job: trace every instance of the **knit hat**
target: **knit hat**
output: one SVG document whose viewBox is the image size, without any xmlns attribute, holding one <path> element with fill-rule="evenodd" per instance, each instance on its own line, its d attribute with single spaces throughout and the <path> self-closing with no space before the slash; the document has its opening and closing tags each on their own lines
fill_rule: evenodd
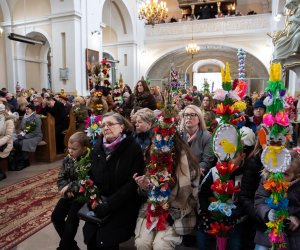
<svg viewBox="0 0 300 250">
<path fill-rule="evenodd" d="M 253 107 L 254 109 L 259 108 L 264 108 L 264 110 L 266 110 L 266 106 L 264 105 L 262 100 L 257 100 L 254 105 Z"/>
<path fill-rule="evenodd" d="M 131 95 L 127 92 L 126 91 L 123 95 L 123 97 L 124 97 L 127 98 L 125 97 L 129 98 L 130 96 Z"/>
<path fill-rule="evenodd" d="M 35 106 L 31 103 L 30 103 L 25 107 L 31 109 L 33 111 L 35 111 Z"/>
<path fill-rule="evenodd" d="M 242 133 L 242 138 L 241 138 L 243 145 L 248 146 L 254 146 L 256 142 L 256 138 L 255 134 L 252 129 L 249 128 L 244 126 L 240 130 L 241 135 Z"/>
</svg>

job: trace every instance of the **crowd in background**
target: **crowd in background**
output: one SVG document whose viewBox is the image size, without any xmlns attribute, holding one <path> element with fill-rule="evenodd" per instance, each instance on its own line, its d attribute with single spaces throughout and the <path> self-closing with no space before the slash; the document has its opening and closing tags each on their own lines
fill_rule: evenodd
<svg viewBox="0 0 300 250">
<path fill-rule="evenodd" d="M 43 89 L 40 93 L 33 88 L 13 94 L 2 88 L 0 94 L 0 161 L 9 158 L 9 170 L 21 170 L 30 165 L 28 154 L 35 151 L 38 143 L 42 140 L 41 123 L 40 117 L 49 113 L 54 116 L 55 122 L 57 153 L 64 153 L 63 131 L 68 129 L 70 112 L 73 112 L 76 119 L 76 131 L 84 132 L 86 118 L 95 113 L 102 116 L 102 134 L 99 143 L 91 149 L 92 169 L 92 178 L 103 189 L 103 193 L 108 200 L 92 206 L 98 217 L 102 217 L 112 213 L 111 223 L 101 229 L 87 223 L 84 228 L 84 237 L 89 249 L 118 249 L 119 243 L 125 241 L 135 232 L 135 242 L 137 249 L 171 249 L 182 242 L 190 245 L 190 234 L 196 233 L 198 249 L 210 249 L 212 238 L 207 233 L 208 204 L 213 196 L 210 187 L 214 180 L 213 170 L 217 160 L 212 151 L 212 135 L 219 122 L 215 109 L 217 104 L 210 93 L 202 93 L 195 86 L 174 91 L 161 90 L 159 86 L 148 85 L 146 81 L 139 80 L 132 91 L 129 85 L 124 85 L 121 92 L 122 100 L 117 102 L 109 89 L 102 88 L 101 93 L 93 89 L 90 96 L 79 96 L 67 95 L 63 92 L 54 94 L 50 89 Z M 155 142 L 154 127 L 168 102 L 172 102 L 173 106 L 178 110 L 175 139 L 175 153 L 176 168 L 184 172 L 175 170 L 177 178 L 196 190 L 201 186 L 200 191 L 195 195 L 188 193 L 184 200 L 197 214 L 198 222 L 194 232 L 179 232 L 172 226 L 176 220 L 172 217 L 169 222 L 170 228 L 162 234 L 145 234 L 145 214 L 138 196 L 147 193 L 147 182 L 145 167 L 149 163 L 154 150 L 152 146 Z M 267 109 L 264 103 L 265 95 L 254 92 L 251 96 L 243 97 L 247 107 L 244 113 L 245 119 L 236 126 L 243 131 L 242 142 L 245 149 L 234 157 L 234 162 L 241 167 L 232 175 L 232 179 L 238 179 L 241 190 L 240 195 L 234 201 L 238 208 L 232 223 L 236 225 L 230 234 L 229 249 L 254 249 L 254 244 L 270 247 L 268 240 L 258 233 L 266 229 L 264 222 L 270 219 L 267 212 L 267 217 L 260 218 L 256 215 L 261 214 L 259 206 L 255 206 L 255 193 L 258 188 L 262 166 L 260 158 L 263 149 L 266 145 L 267 135 L 262 125 L 262 118 Z M 300 112 L 300 103 L 296 98 L 293 103 L 293 110 L 290 117 L 291 123 L 290 134 L 286 141 L 287 148 L 297 146 L 298 132 L 297 116 Z M 290 206 L 296 206 L 292 226 L 287 233 L 294 236 L 299 233 L 300 216 L 298 217 L 297 202 Z M 175 197 L 170 204 L 171 209 L 183 209 L 179 203 L 180 199 Z M 298 177 L 300 170 L 296 167 L 293 174 Z M 74 221 L 75 235 L 79 221 Z M 293 155 L 293 160 L 299 161 L 299 155 Z M 180 185 L 175 184 L 175 188 L 180 194 Z M 57 229 L 62 240 L 63 234 Z M 73 249 L 78 249 L 75 241 Z M 2 180 L 6 174 L 1 172 Z M 136 221 L 138 211 L 140 220 Z M 87 155 L 84 149 L 81 155 Z M 297 238 L 295 245 L 300 244 Z M 113 233 L 118 229 L 119 233 Z"/>
</svg>

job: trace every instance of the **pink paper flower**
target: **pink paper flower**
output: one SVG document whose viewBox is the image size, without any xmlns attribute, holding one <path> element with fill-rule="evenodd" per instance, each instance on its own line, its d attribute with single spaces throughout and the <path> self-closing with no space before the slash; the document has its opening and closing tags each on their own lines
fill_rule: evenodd
<svg viewBox="0 0 300 250">
<path fill-rule="evenodd" d="M 225 99 L 225 97 L 228 92 L 222 89 L 217 89 L 215 92 L 213 99 L 219 100 L 220 101 L 224 101 Z"/>
<path fill-rule="evenodd" d="M 285 112 L 281 111 L 280 111 L 276 113 L 275 120 L 276 123 L 282 126 L 287 126 L 289 125 L 289 121 L 288 116 Z"/>
<path fill-rule="evenodd" d="M 266 126 L 270 127 L 271 126 L 275 123 L 275 120 L 271 113 L 268 113 L 264 115 L 263 118 L 263 123 L 267 125 Z"/>
</svg>

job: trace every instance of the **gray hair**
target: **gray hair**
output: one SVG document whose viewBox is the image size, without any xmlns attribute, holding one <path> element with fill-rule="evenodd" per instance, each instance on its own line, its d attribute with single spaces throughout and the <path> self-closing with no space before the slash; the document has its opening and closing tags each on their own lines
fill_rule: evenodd
<svg viewBox="0 0 300 250">
<path fill-rule="evenodd" d="M 111 116 L 115 118 L 117 122 L 124 126 L 123 132 L 128 131 L 133 131 L 134 129 L 133 125 L 124 117 L 120 114 L 115 112 L 107 112 L 109 113 L 105 113 L 102 117 L 102 121 L 105 117 L 111 117 Z"/>
<path fill-rule="evenodd" d="M 154 112 L 148 108 L 144 108 L 139 110 L 134 114 L 135 118 L 135 119 L 139 117 L 142 120 L 147 123 L 151 123 L 151 126 L 156 120 L 156 116 Z"/>
</svg>

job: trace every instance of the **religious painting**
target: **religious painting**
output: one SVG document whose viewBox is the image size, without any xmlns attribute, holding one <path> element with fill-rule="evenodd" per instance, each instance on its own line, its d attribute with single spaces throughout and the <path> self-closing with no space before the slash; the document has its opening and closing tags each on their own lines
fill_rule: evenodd
<svg viewBox="0 0 300 250">
<path fill-rule="evenodd" d="M 99 51 L 88 49 L 86 49 L 86 87 L 88 90 L 91 89 L 92 81 L 92 75 L 93 67 L 97 65 L 99 62 Z"/>
</svg>

